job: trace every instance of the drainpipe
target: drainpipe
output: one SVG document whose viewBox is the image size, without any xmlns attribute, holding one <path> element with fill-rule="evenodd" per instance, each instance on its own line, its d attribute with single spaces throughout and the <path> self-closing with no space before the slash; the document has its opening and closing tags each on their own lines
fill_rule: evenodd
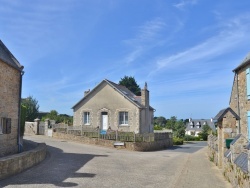
<svg viewBox="0 0 250 188">
<path fill-rule="evenodd" d="M 22 150 L 21 139 L 21 134 L 20 136 L 21 130 L 20 130 L 21 128 L 21 118 L 20 120 L 21 116 L 21 101 L 22 85 L 22 77 L 24 73 L 23 68 L 24 68 L 22 65 L 20 75 L 19 94 L 19 96 L 18 107 L 19 107 L 18 112 L 18 152 L 19 154 Z"/>
<path fill-rule="evenodd" d="M 240 113 L 239 100 L 239 90 L 238 86 L 239 88 L 238 83 L 238 75 L 235 71 L 237 82 L 236 83 L 237 87 L 236 85 L 237 89 L 237 101 L 238 105 L 237 103 L 238 110 L 238 114 L 240 118 Z M 239 122 L 239 126 L 238 129 L 240 135 L 241 131 L 240 119 L 238 120 Z"/>
</svg>

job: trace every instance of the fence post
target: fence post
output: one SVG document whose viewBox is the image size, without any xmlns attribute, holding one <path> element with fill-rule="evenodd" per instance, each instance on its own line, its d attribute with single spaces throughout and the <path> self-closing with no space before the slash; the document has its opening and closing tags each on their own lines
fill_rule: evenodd
<svg viewBox="0 0 250 188">
<path fill-rule="evenodd" d="M 135 132 L 133 132 L 134 134 L 134 144 L 136 141 L 136 136 Z"/>
<path fill-rule="evenodd" d="M 118 133 L 116 129 L 116 142 L 118 138 Z"/>
</svg>

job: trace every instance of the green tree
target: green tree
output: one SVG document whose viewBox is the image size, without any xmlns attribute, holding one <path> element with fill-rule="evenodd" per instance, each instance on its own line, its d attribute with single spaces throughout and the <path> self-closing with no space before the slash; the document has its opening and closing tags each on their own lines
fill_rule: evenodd
<svg viewBox="0 0 250 188">
<path fill-rule="evenodd" d="M 162 116 L 158 116 L 160 117 L 154 117 L 154 125 L 159 125 L 157 126 L 165 127 L 167 122 L 166 118 Z"/>
<path fill-rule="evenodd" d="M 130 77 L 126 76 L 123 77 L 125 78 L 121 78 L 120 82 L 119 80 L 119 85 L 122 85 L 126 87 L 132 92 L 136 95 L 140 96 L 141 94 L 141 89 L 135 80 L 135 78 L 131 76 Z"/>
<path fill-rule="evenodd" d="M 26 107 L 26 119 L 24 120 L 29 121 L 34 121 L 38 116 L 39 108 L 38 101 L 34 98 L 32 97 L 34 96 L 30 96 L 21 100 L 21 104 Z"/>
<path fill-rule="evenodd" d="M 208 136 L 212 131 L 212 130 L 209 125 L 207 125 L 207 124 L 202 127 L 202 132 L 199 133 L 199 136 L 205 141 L 206 141 Z"/>
<path fill-rule="evenodd" d="M 186 128 L 184 124 L 183 120 L 178 120 L 180 121 L 176 121 L 174 127 L 174 131 L 173 129 L 174 136 L 176 136 L 178 138 L 184 138 L 185 134 L 185 128 Z"/>
<path fill-rule="evenodd" d="M 166 128 L 174 130 L 175 125 L 177 121 L 177 117 L 176 116 L 172 116 L 171 118 L 167 120 L 166 124 Z"/>
</svg>

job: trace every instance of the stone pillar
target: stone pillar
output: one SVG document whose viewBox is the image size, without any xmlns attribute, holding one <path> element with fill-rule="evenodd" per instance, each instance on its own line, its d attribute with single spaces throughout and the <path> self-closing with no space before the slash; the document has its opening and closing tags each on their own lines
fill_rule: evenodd
<svg viewBox="0 0 250 188">
<path fill-rule="evenodd" d="M 47 137 L 48 133 L 48 128 L 50 124 L 50 123 L 49 119 L 45 119 L 45 124 L 44 131 L 44 135 L 46 135 Z"/>
<path fill-rule="evenodd" d="M 34 126 L 35 134 L 38 135 L 39 135 L 39 127 L 40 119 L 38 118 L 37 117 L 34 121 Z"/>
</svg>

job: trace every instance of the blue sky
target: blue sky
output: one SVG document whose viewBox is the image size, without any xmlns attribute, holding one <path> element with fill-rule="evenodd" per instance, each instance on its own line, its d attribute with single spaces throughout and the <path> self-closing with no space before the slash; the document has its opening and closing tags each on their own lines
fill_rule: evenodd
<svg viewBox="0 0 250 188">
<path fill-rule="evenodd" d="M 92 89 L 105 78 L 117 83 L 123 76 L 134 76 L 138 84 L 143 87 L 146 80 L 150 93 L 150 104 L 156 109 L 155 116 L 164 116 L 168 118 L 172 116 L 179 118 L 210 118 L 215 116 L 219 110 L 228 106 L 234 75 L 232 71 L 244 58 L 250 50 L 250 0 L 244 0 L 141 0 L 21 0 L 0 0 L 0 38 L 24 67 L 23 88 L 22 97 L 31 95 L 39 101 L 40 111 L 49 111 L 55 109 L 60 113 L 73 114 L 71 107 L 81 99 L 85 90 Z"/>
</svg>

